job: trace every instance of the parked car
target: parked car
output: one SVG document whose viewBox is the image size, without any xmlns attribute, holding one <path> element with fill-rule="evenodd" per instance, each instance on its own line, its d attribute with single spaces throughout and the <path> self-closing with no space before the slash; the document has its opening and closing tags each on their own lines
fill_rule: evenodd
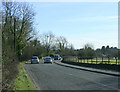
<svg viewBox="0 0 120 92">
<path fill-rule="evenodd" d="M 51 65 L 53 61 L 51 57 L 45 57 L 44 59 L 44 63 L 51 63 Z"/>
<path fill-rule="evenodd" d="M 35 63 L 39 64 L 39 58 L 37 56 L 33 56 L 31 60 L 31 64 Z"/>
<path fill-rule="evenodd" d="M 54 60 L 61 60 L 61 59 L 60 55 L 56 55 L 54 58 Z"/>
</svg>

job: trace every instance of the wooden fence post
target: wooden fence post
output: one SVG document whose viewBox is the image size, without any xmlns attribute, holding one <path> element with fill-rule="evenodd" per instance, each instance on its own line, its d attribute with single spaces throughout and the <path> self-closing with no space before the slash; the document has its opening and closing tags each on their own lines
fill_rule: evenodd
<svg viewBox="0 0 120 92">
<path fill-rule="evenodd" d="M 108 65 L 109 63 L 109 56 L 108 58 Z"/>
<path fill-rule="evenodd" d="M 91 57 L 91 61 L 92 63 L 92 59 Z"/>
<path fill-rule="evenodd" d="M 102 58 L 102 64 L 103 62 L 103 56 Z"/>
<path fill-rule="evenodd" d="M 117 57 L 115 58 L 116 60 L 116 66 L 117 64 Z"/>
<path fill-rule="evenodd" d="M 97 63 L 97 56 L 96 58 L 96 65 Z"/>
</svg>

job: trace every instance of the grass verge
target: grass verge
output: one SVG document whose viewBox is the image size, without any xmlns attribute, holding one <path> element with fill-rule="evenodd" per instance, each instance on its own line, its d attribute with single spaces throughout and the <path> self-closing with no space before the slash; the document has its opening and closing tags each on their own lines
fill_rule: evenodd
<svg viewBox="0 0 120 92">
<path fill-rule="evenodd" d="M 36 90 L 33 83 L 30 78 L 27 74 L 26 69 L 25 71 L 24 66 L 25 62 L 20 62 L 19 65 L 19 74 L 15 80 L 14 86 L 15 84 L 15 86 L 13 90 L 16 92 L 18 90 Z"/>
</svg>

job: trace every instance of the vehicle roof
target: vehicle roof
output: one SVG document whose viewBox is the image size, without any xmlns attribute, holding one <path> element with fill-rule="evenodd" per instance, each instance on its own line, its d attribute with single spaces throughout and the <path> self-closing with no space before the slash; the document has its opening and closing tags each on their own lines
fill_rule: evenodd
<svg viewBox="0 0 120 92">
<path fill-rule="evenodd" d="M 61 56 L 59 55 L 54 55 L 57 56 Z"/>
<path fill-rule="evenodd" d="M 50 57 L 44 57 L 47 58 L 52 58 Z"/>
<path fill-rule="evenodd" d="M 38 56 L 32 56 L 33 59 L 33 57 L 38 58 Z"/>
</svg>

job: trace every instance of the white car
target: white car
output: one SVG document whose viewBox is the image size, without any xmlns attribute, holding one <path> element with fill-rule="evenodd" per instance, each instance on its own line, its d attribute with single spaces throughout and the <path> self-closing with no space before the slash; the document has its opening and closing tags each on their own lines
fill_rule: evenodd
<svg viewBox="0 0 120 92">
<path fill-rule="evenodd" d="M 51 63 L 52 65 L 52 61 L 53 62 L 51 57 L 45 57 L 44 62 L 45 63 Z"/>
<path fill-rule="evenodd" d="M 39 64 L 39 58 L 37 56 L 33 56 L 31 60 L 31 64 L 35 63 Z"/>
</svg>

